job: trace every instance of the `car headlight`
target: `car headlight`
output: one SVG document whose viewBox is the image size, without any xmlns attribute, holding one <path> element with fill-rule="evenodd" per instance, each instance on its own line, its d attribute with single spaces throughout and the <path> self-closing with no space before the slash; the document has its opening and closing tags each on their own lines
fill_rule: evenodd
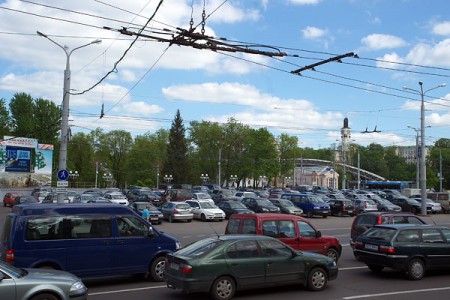
<svg viewBox="0 0 450 300">
<path fill-rule="evenodd" d="M 266 212 L 270 211 L 266 208 L 262 208 L 262 211 Z"/>
<path fill-rule="evenodd" d="M 316 210 L 320 209 L 320 207 L 313 207 L 314 210 Z"/>
<path fill-rule="evenodd" d="M 87 290 L 86 286 L 80 281 L 77 281 L 71 286 L 70 291 L 70 297 L 72 297 L 80 295 L 86 294 Z"/>
</svg>

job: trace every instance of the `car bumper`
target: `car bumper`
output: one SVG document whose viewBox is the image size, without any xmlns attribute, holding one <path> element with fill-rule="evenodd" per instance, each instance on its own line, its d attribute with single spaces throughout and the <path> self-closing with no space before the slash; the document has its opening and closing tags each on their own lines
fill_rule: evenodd
<svg viewBox="0 0 450 300">
<path fill-rule="evenodd" d="M 376 253 L 363 250 L 359 249 L 356 249 L 355 252 L 359 260 L 367 265 L 377 265 L 403 271 L 406 270 L 408 262 L 408 256 L 404 255 L 388 255 L 380 253 Z"/>
<path fill-rule="evenodd" d="M 209 292 L 212 282 L 202 282 L 195 279 L 187 278 L 183 278 L 177 277 L 166 272 L 165 274 L 164 272 L 164 278 L 167 284 L 168 289 L 169 288 L 181 290 L 184 293 L 205 292 Z"/>
<path fill-rule="evenodd" d="M 336 265 L 335 267 L 329 268 L 328 279 L 329 280 L 333 280 L 337 278 L 338 274 L 338 268 Z"/>
<path fill-rule="evenodd" d="M 191 220 L 193 219 L 193 215 L 191 214 L 176 214 L 172 216 L 174 220 Z"/>
<path fill-rule="evenodd" d="M 205 215 L 207 221 L 208 220 L 223 220 L 225 219 L 225 215 Z"/>
</svg>

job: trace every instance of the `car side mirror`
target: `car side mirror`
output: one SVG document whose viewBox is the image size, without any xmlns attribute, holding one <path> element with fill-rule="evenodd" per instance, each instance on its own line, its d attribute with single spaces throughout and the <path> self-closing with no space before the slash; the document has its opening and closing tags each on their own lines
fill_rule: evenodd
<svg viewBox="0 0 450 300">
<path fill-rule="evenodd" d="M 321 231 L 317 231 L 316 234 L 317 238 L 320 238 L 322 236 Z"/>
<path fill-rule="evenodd" d="M 151 237 L 155 237 L 156 235 L 155 230 L 154 232 L 153 227 L 149 227 L 148 233 L 147 236 Z"/>
</svg>

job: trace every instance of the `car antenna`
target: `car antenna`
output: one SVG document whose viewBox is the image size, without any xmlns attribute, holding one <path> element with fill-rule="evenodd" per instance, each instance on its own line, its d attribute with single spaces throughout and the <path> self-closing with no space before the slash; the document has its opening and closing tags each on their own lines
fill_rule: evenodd
<svg viewBox="0 0 450 300">
<path fill-rule="evenodd" d="M 218 239 L 220 238 L 220 234 L 218 234 L 218 233 L 213 226 L 209 223 L 208 224 L 212 230 L 216 235 Z"/>
</svg>

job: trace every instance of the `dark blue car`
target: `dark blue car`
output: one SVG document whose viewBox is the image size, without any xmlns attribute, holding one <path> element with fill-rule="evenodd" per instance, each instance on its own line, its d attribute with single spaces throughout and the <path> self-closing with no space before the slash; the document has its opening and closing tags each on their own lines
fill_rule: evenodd
<svg viewBox="0 0 450 300">
<path fill-rule="evenodd" d="M 281 199 L 286 199 L 291 201 L 295 205 L 303 210 L 303 214 L 310 218 L 314 216 L 322 216 L 324 219 L 330 215 L 331 211 L 329 204 L 327 203 L 321 198 L 313 194 L 302 194 L 290 193 L 286 193 L 281 195 Z"/>
</svg>

